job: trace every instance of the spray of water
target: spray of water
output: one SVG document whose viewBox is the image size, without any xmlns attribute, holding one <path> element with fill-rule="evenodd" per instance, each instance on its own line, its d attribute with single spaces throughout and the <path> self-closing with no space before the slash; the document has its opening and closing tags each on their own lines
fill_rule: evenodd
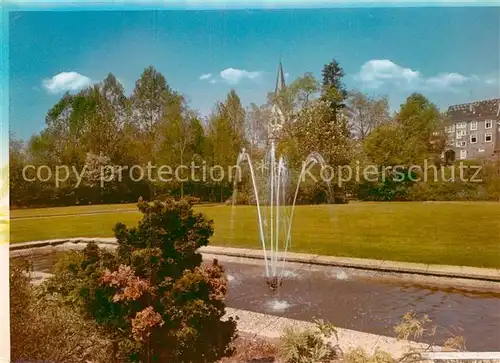
<svg viewBox="0 0 500 363">
<path fill-rule="evenodd" d="M 257 167 L 253 165 L 250 155 L 243 149 L 239 155 L 237 161 L 238 168 L 242 163 L 248 164 L 254 200 L 257 211 L 257 218 L 260 242 L 264 255 L 266 277 L 271 283 L 271 288 L 278 288 L 284 275 L 287 253 L 292 241 L 292 224 L 295 207 L 300 188 L 300 184 L 304 177 L 307 170 L 313 165 L 318 164 L 324 167 L 326 163 L 319 153 L 311 153 L 304 161 L 297 183 L 293 199 L 290 194 L 291 178 L 289 169 L 285 158 L 281 156 L 277 159 L 275 142 L 271 140 L 270 149 L 264 161 Z M 234 213 L 238 187 L 235 180 L 232 200 L 233 204 L 231 216 L 231 229 L 234 229 Z M 331 196 L 330 184 L 327 191 Z M 255 171 L 256 168 L 260 171 L 258 176 Z"/>
</svg>

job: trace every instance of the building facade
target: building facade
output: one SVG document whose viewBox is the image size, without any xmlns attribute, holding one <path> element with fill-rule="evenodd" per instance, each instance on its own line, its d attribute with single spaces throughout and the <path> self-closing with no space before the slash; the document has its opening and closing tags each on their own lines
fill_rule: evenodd
<svg viewBox="0 0 500 363">
<path fill-rule="evenodd" d="M 447 113 L 448 118 L 452 123 L 444 128 L 447 136 L 447 142 L 445 154 L 448 159 L 461 160 L 467 160 L 490 159 L 500 155 L 500 98 L 496 99 L 488 100 L 464 104 L 449 106 Z"/>
</svg>

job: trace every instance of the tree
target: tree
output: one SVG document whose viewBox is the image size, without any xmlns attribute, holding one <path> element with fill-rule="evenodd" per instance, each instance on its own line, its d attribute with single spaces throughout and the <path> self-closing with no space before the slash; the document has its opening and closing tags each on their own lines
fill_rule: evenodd
<svg viewBox="0 0 500 363">
<path fill-rule="evenodd" d="M 245 145 L 245 111 L 238 96 L 233 89 L 228 95 L 225 102 L 219 102 L 209 119 L 208 128 L 208 138 L 207 147 L 210 166 L 220 166 L 224 171 L 224 177 L 222 181 L 214 183 L 220 188 L 220 198 L 216 198 L 221 201 L 228 197 L 232 194 L 232 183 L 229 175 L 230 167 L 235 165 L 239 153 Z"/>
<path fill-rule="evenodd" d="M 75 96 L 67 93 L 48 111 L 45 119 L 47 127 L 42 132 L 41 137 L 53 156 L 57 157 L 57 162 L 67 165 L 81 165 L 83 160 L 83 153 L 79 153 L 79 137 L 83 134 L 84 124 L 78 117 L 73 116 L 75 103 Z"/>
<path fill-rule="evenodd" d="M 366 137 L 363 144 L 364 152 L 373 163 L 379 166 L 407 165 L 410 161 L 410 157 L 408 154 L 407 145 L 405 145 L 405 134 L 403 129 L 395 122 L 390 122 L 379 126 L 371 133 Z"/>
<path fill-rule="evenodd" d="M 395 118 L 403 130 L 404 137 L 401 141 L 405 143 L 409 161 L 416 164 L 421 163 L 426 159 L 438 162 L 445 146 L 445 142 L 446 138 L 444 132 L 445 119 L 436 106 L 421 94 L 414 93 L 408 97 L 406 101 L 401 107 Z"/>
<path fill-rule="evenodd" d="M 334 115 L 341 109 L 345 107 L 345 101 L 348 94 L 342 81 L 342 79 L 344 76 L 344 72 L 342 68 L 334 58 L 330 63 L 326 64 L 323 68 L 322 73 L 323 82 L 322 83 L 322 96 L 323 100 L 328 101 L 332 110 Z"/>
<path fill-rule="evenodd" d="M 294 102 L 296 108 L 301 109 L 307 107 L 314 98 L 320 90 L 320 85 L 319 83 L 311 72 L 306 72 L 303 76 L 299 77 L 291 83 L 291 84 L 288 88 Z"/>
<path fill-rule="evenodd" d="M 114 190 L 117 186 L 117 182 L 120 180 L 121 174 L 118 166 L 112 164 L 111 159 L 102 153 L 96 154 L 90 152 L 86 154 L 84 168 L 86 169 L 82 179 L 83 183 L 82 187 L 86 187 L 90 190 L 86 195 L 87 199 L 94 203 L 103 203 L 105 194 L 112 194 Z"/>
<path fill-rule="evenodd" d="M 89 244 L 85 249 L 81 260 L 66 265 L 64 269 L 56 266 L 54 278 L 49 282 L 49 290 L 59 292 L 94 320 L 115 341 L 115 351 L 127 350 L 130 361 L 143 362 L 214 362 L 232 353 L 229 344 L 235 336 L 236 324 L 232 319 L 221 321 L 225 308 L 223 300 L 227 290 L 224 270 L 215 259 L 211 266 L 201 265 L 202 259 L 197 248 L 207 245 L 213 233 L 213 222 L 206 220 L 202 214 L 192 211 L 193 202 L 185 200 L 179 202 L 168 200 L 164 202 L 156 201 L 151 203 L 140 201 L 138 205 L 143 217 L 137 227 L 129 228 L 120 222 L 113 228 L 119 245 L 115 253 L 103 251 L 94 244 Z"/>
<path fill-rule="evenodd" d="M 345 124 L 341 121 L 334 121 L 331 117 L 331 110 L 328 102 L 322 101 L 318 101 L 301 110 L 298 115 L 293 127 L 293 135 L 296 140 L 302 161 L 312 152 L 317 152 L 321 154 L 328 165 L 332 166 L 349 164 L 351 157 L 351 151 L 349 135 Z"/>
<path fill-rule="evenodd" d="M 485 187 L 489 197 L 496 200 L 500 201 L 500 155 L 498 155 L 492 160 L 484 163 L 483 168 L 483 173 L 482 171 Z"/>
<path fill-rule="evenodd" d="M 194 162 L 195 158 L 199 157 L 203 151 L 204 143 L 204 131 L 200 121 L 196 113 L 189 109 L 184 103 L 183 98 L 179 97 L 174 104 L 173 102 L 166 108 L 163 131 L 164 137 L 161 152 L 163 159 L 168 160 L 171 166 L 187 166 L 187 163 Z M 180 197 L 184 198 L 184 181 L 180 180 Z"/>
<path fill-rule="evenodd" d="M 125 91 L 123 86 L 116 78 L 112 73 L 109 73 L 105 79 L 101 82 L 100 86 L 100 90 L 105 99 L 110 107 L 110 111 L 108 115 L 114 119 L 113 122 L 116 126 L 117 130 L 121 130 L 129 118 L 129 103 L 124 93 Z"/>
<path fill-rule="evenodd" d="M 349 121 L 349 125 L 352 133 L 355 138 L 362 141 L 378 126 L 388 121 L 389 119 L 389 107 L 387 97 L 375 98 L 371 98 L 360 92 L 356 91 L 349 94 L 345 111 L 347 117 Z"/>
<path fill-rule="evenodd" d="M 150 66 L 144 70 L 136 84 L 130 99 L 131 106 L 131 123 L 133 126 L 132 130 L 136 133 L 135 138 L 137 141 L 133 144 L 140 152 L 142 162 L 145 164 L 150 161 L 153 162 L 159 148 L 163 141 L 163 134 L 158 130 L 164 118 L 165 106 L 177 101 L 178 96 L 170 87 L 161 73 L 157 71 L 154 67 Z"/>
<path fill-rule="evenodd" d="M 366 137 L 363 146 L 366 155 L 379 167 L 379 172 L 384 168 L 398 166 L 399 172 L 404 174 L 403 180 L 398 176 L 397 180 L 392 173 L 383 182 L 369 183 L 362 183 L 360 189 L 365 195 L 364 199 L 386 200 L 403 199 L 407 198 L 416 176 L 411 175 L 408 168 L 413 165 L 423 166 L 425 161 L 429 164 L 441 164 L 441 154 L 444 149 L 444 135 L 443 130 L 445 122 L 435 105 L 429 102 L 423 95 L 415 93 L 409 96 L 396 115 L 393 122 L 382 124 Z"/>
<path fill-rule="evenodd" d="M 267 143 L 268 129 L 268 124 L 270 116 L 270 109 L 266 106 L 259 106 L 255 103 L 251 103 L 246 114 L 245 132 L 246 138 L 250 148 L 250 152 L 254 152 L 260 149 L 264 148 Z"/>
<path fill-rule="evenodd" d="M 102 142 L 106 142 L 106 146 L 103 152 L 108 155 L 115 162 L 119 163 L 123 157 L 123 150 L 120 150 L 125 131 L 125 126 L 130 122 L 130 103 L 124 93 L 124 88 L 112 73 L 109 73 L 107 77 L 99 84 L 100 96 L 100 111 L 104 118 L 106 127 L 101 126 L 106 135 L 106 139 Z"/>
<path fill-rule="evenodd" d="M 444 119 L 435 105 L 431 103 L 423 96 L 419 94 L 412 94 L 407 99 L 405 103 L 401 105 L 400 111 L 396 115 L 393 123 L 383 124 L 378 127 L 365 139 L 364 148 L 368 156 L 379 165 L 423 165 L 424 160 L 437 163 L 444 148 Z"/>
<path fill-rule="evenodd" d="M 140 79 L 136 81 L 135 87 L 131 96 L 132 121 L 140 130 L 150 134 L 154 133 L 156 126 L 163 116 L 163 112 L 167 98 L 172 92 L 163 75 L 151 65 L 142 72 Z"/>
<path fill-rule="evenodd" d="M 25 198 L 26 188 L 26 182 L 23 177 L 22 173 L 25 163 L 24 146 L 22 140 L 16 139 L 14 134 L 9 132 L 9 163 L 7 173 L 3 176 L 6 184 L 7 180 L 10 187 L 10 203 L 15 205 Z"/>
</svg>

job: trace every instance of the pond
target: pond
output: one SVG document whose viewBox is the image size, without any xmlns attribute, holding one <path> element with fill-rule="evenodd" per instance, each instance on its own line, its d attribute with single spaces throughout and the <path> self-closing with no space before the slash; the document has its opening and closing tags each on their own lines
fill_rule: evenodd
<svg viewBox="0 0 500 363">
<path fill-rule="evenodd" d="M 260 261 L 237 263 L 220 258 L 220 262 L 225 267 L 228 277 L 229 289 L 226 303 L 229 307 L 297 319 L 311 321 L 315 318 L 321 318 L 339 327 L 388 336 L 395 336 L 393 328 L 405 313 L 413 309 L 418 315 L 426 314 L 432 319 L 432 323 L 446 329 L 439 329 L 435 337 L 425 341 L 441 344 L 454 333 L 465 337 L 467 349 L 473 351 L 500 351 L 500 293 L 449 287 L 423 285 L 401 281 L 363 276 L 353 271 L 332 267 L 311 266 L 291 263 L 287 265 L 283 284 L 278 291 L 271 291 L 265 282 L 264 270 Z M 60 252 L 36 256 L 33 261 L 35 271 L 50 272 L 53 264 Z"/>
</svg>

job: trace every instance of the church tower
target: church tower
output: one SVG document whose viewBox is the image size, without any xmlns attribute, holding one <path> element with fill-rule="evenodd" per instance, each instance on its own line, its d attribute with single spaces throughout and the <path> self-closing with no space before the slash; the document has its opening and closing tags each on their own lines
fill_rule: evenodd
<svg viewBox="0 0 500 363">
<path fill-rule="evenodd" d="M 283 69 L 282 62 L 280 59 L 278 70 L 276 82 L 275 91 L 275 95 L 276 95 L 281 91 L 286 89 L 286 85 L 284 72 Z"/>
<path fill-rule="evenodd" d="M 277 74 L 274 97 L 275 96 L 274 104 L 272 106 L 271 116 L 269 126 L 268 132 L 269 140 L 273 141 L 273 140 L 277 139 L 283 126 L 286 122 L 284 114 L 280 108 L 277 95 L 278 96 L 280 92 L 286 89 L 285 75 L 283 70 L 283 66 L 281 60 L 280 60 Z"/>
</svg>

